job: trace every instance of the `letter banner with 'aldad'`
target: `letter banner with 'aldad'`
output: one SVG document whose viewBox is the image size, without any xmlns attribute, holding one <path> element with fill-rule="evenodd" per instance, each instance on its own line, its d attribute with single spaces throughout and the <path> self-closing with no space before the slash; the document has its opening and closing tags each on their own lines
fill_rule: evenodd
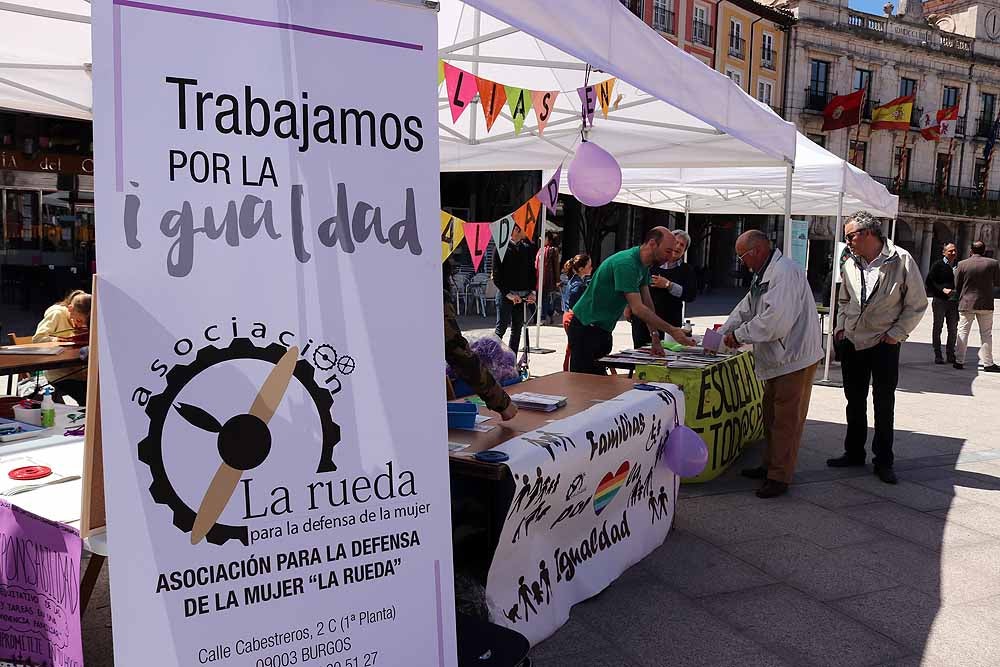
<svg viewBox="0 0 1000 667">
<path fill-rule="evenodd" d="M 79 667 L 83 665 L 83 656 L 80 619 L 80 566 L 82 542 L 76 530 L 37 516 L 0 499 L 0 543 L 2 550 L 0 567 L 0 663 L 19 665 L 46 665 L 50 667 Z"/>
<path fill-rule="evenodd" d="M 96 196 L 105 222 L 97 244 L 101 406 L 115 663 L 148 667 L 207 665 L 304 665 L 453 666 L 457 663 L 446 425 L 442 384 L 439 158 L 436 93 L 437 14 L 418 0 L 292 3 L 190 0 L 93 0 Z"/>
<path fill-rule="evenodd" d="M 571 606 L 600 592 L 626 570 L 664 542 L 675 514 L 679 480 L 663 461 L 668 436 L 677 423 L 683 424 L 685 409 L 684 396 L 675 385 L 662 384 L 657 391 L 634 390 L 509 441 L 497 448 L 506 454 L 515 489 L 488 575 L 486 594 L 503 615 L 494 620 L 525 635 L 533 645 L 545 639 L 568 620 Z"/>
</svg>

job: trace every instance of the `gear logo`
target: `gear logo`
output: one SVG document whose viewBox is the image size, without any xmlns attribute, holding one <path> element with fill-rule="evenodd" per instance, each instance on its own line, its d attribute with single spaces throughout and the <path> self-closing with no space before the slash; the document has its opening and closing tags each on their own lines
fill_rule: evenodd
<svg viewBox="0 0 1000 667">
<path fill-rule="evenodd" d="M 286 347 L 278 343 L 257 348 L 249 338 L 236 338 L 226 347 L 207 346 L 199 350 L 194 360 L 186 365 L 176 365 L 166 373 L 166 387 L 163 392 L 150 398 L 145 410 L 149 420 L 148 434 L 138 445 L 138 459 L 150 467 L 152 481 L 149 490 L 153 500 L 172 509 L 174 526 L 191 535 L 191 544 L 204 540 L 220 546 L 233 538 L 249 546 L 249 528 L 245 525 L 229 525 L 218 521 L 241 479 L 244 472 L 258 467 L 266 461 L 272 450 L 272 436 L 268 424 L 292 381 L 298 382 L 311 398 L 321 426 L 322 446 L 316 468 L 318 474 L 337 470 L 333 455 L 342 432 L 332 417 L 333 397 L 314 380 L 315 368 L 305 359 L 300 359 L 298 346 Z M 221 461 L 197 510 L 186 504 L 169 478 L 164 457 L 163 426 L 174 412 L 197 429 L 216 434 L 218 453 Z M 246 412 L 234 416 L 222 423 L 205 407 L 176 401 L 180 392 L 200 374 L 211 368 L 242 360 L 259 360 L 273 365 Z M 321 358 L 327 364 L 349 359 L 350 370 L 354 371 L 354 361 L 349 357 L 338 357 L 330 347 Z"/>
</svg>

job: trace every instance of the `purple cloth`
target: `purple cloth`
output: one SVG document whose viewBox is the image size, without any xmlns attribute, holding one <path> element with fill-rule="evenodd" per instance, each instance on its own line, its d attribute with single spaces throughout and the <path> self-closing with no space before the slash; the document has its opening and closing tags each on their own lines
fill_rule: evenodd
<svg viewBox="0 0 1000 667">
<path fill-rule="evenodd" d="M 82 542 L 76 530 L 47 520 L 0 500 L 0 653 L 0 661 L 56 667 L 81 667 L 83 663 L 80 617 L 80 565 Z"/>
</svg>

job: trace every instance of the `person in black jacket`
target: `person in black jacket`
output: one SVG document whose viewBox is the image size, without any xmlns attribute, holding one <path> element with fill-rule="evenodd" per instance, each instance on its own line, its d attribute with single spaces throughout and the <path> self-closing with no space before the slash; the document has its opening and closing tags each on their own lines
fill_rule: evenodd
<svg viewBox="0 0 1000 667">
<path fill-rule="evenodd" d="M 497 323 L 495 332 L 501 340 L 510 326 L 509 346 L 517 355 L 526 312 L 526 304 L 534 304 L 536 300 L 535 269 L 535 247 L 518 226 L 514 226 L 511 233 L 511 238 L 502 261 L 498 252 L 495 253 L 493 263 L 493 281 L 498 291 L 496 297 Z"/>
<path fill-rule="evenodd" d="M 933 327 L 932 332 L 932 344 L 936 364 L 944 364 L 946 360 L 942 357 L 941 344 L 942 324 L 947 323 L 947 342 L 946 347 L 947 363 L 956 364 L 955 354 L 959 313 L 958 293 L 955 289 L 955 271 L 957 264 L 957 249 L 954 243 L 947 243 L 943 249 L 943 257 L 931 266 L 925 280 L 926 292 L 932 296 Z"/>
<path fill-rule="evenodd" d="M 677 327 L 683 326 L 683 302 L 693 302 L 697 295 L 698 285 L 696 273 L 692 266 L 684 261 L 684 256 L 690 243 L 690 235 L 682 230 L 674 230 L 673 233 L 677 240 L 671 259 L 664 264 L 650 268 L 652 279 L 650 290 L 656 314 L 662 319 Z M 636 317 L 631 318 L 634 349 L 645 347 L 651 343 L 648 326 Z"/>
</svg>

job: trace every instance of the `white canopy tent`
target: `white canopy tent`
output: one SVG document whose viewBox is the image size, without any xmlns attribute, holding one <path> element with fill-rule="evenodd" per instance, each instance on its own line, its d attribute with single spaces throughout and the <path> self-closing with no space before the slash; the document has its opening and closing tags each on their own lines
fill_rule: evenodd
<svg viewBox="0 0 1000 667">
<path fill-rule="evenodd" d="M 615 201 L 644 207 L 685 213 L 685 231 L 690 213 L 712 214 L 775 215 L 785 213 L 785 170 L 780 168 L 743 168 L 726 168 L 624 169 L 622 189 Z M 791 213 L 799 215 L 836 216 L 835 249 L 841 244 L 844 215 L 866 210 L 876 216 L 893 219 L 893 236 L 899 199 L 865 172 L 814 143 L 802 134 L 798 134 L 795 170 L 792 178 Z M 834 327 L 831 320 L 828 329 L 823 381 L 828 381 Z M 836 271 L 831 273 L 830 304 L 834 303 L 836 287 Z M 568 181 L 563 174 L 561 187 L 568 188 Z"/>
<path fill-rule="evenodd" d="M 16 0 L 12 2 L 0 2 L 0 24 L 3 28 L 3 38 L 0 42 L 0 109 L 4 109 L 72 118 L 90 119 L 92 106 L 91 83 L 91 48 L 90 3 L 86 0 Z"/>
</svg>

